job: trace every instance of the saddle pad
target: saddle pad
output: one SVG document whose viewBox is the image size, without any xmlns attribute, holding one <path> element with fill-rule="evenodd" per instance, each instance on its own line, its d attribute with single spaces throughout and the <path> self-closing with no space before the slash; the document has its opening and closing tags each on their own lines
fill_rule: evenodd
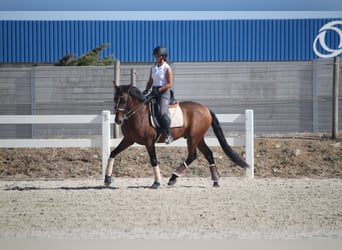
<svg viewBox="0 0 342 250">
<path fill-rule="evenodd" d="M 171 121 L 171 125 L 170 126 L 171 128 L 178 127 L 182 127 L 184 124 L 184 120 L 182 111 L 179 105 L 177 104 L 173 105 L 170 105 L 169 108 L 169 113 Z"/>
<path fill-rule="evenodd" d="M 170 128 L 178 127 L 182 127 L 184 124 L 184 120 L 182 111 L 178 103 L 177 104 L 169 105 L 169 110 L 168 108 L 170 118 L 171 120 Z M 150 116 L 151 123 L 153 127 L 156 127 L 154 120 L 152 116 Z"/>
</svg>

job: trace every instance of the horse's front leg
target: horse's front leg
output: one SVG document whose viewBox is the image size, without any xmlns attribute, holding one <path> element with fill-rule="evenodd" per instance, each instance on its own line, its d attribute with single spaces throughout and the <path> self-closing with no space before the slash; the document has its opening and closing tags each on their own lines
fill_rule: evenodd
<svg viewBox="0 0 342 250">
<path fill-rule="evenodd" d="M 106 167 L 104 183 L 107 187 L 108 186 L 113 182 L 113 178 L 112 175 L 114 163 L 114 159 L 119 153 L 123 151 L 134 143 L 126 138 L 127 137 L 124 137 L 119 144 L 111 153 L 109 158 L 107 162 L 107 167 Z"/>
<path fill-rule="evenodd" d="M 153 169 L 154 178 L 154 182 L 151 187 L 151 189 L 157 189 L 160 187 L 161 179 L 160 169 L 158 163 L 156 154 L 155 147 L 154 143 L 151 143 L 151 145 L 146 145 L 146 148 L 148 152 L 150 159 L 151 164 Z"/>
</svg>

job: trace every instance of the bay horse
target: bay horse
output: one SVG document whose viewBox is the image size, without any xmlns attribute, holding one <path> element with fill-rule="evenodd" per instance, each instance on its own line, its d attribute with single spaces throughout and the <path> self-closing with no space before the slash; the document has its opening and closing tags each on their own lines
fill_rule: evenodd
<svg viewBox="0 0 342 250">
<path fill-rule="evenodd" d="M 155 149 L 155 143 L 165 142 L 165 134 L 163 133 L 157 137 L 157 131 L 152 125 L 150 119 L 149 102 L 151 98 L 146 97 L 140 90 L 131 84 L 119 86 L 114 83 L 115 89 L 114 103 L 115 105 L 115 123 L 121 126 L 121 130 L 124 137 L 116 148 L 111 153 L 107 163 L 104 182 L 106 186 L 110 185 L 113 180 L 112 174 L 114 163 L 114 158 L 121 152 L 135 143 L 145 146 L 148 152 L 154 175 L 154 182 L 150 188 L 157 189 L 160 187 L 161 177 Z M 175 141 L 181 137 L 186 138 L 188 152 L 186 160 L 179 166 L 171 176 L 168 182 L 168 186 L 173 186 L 178 178 L 182 173 L 197 157 L 196 148 L 198 148 L 208 162 L 214 187 L 219 187 L 219 176 L 212 152 L 205 142 L 204 137 L 206 132 L 211 126 L 225 154 L 235 163 L 243 168 L 250 167 L 228 144 L 219 122 L 214 112 L 204 105 L 195 102 L 186 101 L 179 102 L 184 118 L 184 126 L 171 129 L 171 133 Z"/>
</svg>

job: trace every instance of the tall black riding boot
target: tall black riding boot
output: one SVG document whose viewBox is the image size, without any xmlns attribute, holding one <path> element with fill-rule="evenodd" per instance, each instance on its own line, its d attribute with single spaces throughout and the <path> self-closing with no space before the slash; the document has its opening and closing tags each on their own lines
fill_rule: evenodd
<svg viewBox="0 0 342 250">
<path fill-rule="evenodd" d="M 172 143 L 173 139 L 171 134 L 170 127 L 171 121 L 168 115 L 169 114 L 164 114 L 162 117 L 162 124 L 165 131 L 166 135 L 165 143 L 168 144 Z"/>
</svg>

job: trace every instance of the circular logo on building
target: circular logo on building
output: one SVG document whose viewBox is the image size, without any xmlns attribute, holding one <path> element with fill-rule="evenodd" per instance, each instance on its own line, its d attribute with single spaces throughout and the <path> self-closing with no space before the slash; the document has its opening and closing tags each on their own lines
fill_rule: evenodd
<svg viewBox="0 0 342 250">
<path fill-rule="evenodd" d="M 342 20 L 336 20 L 338 21 L 333 21 L 328 23 L 324 25 L 320 28 L 319 33 L 316 37 L 313 43 L 313 48 L 314 52 L 318 57 L 323 58 L 331 58 L 340 55 L 342 52 L 342 29 L 338 26 L 342 24 Z M 333 48 L 326 43 L 328 39 L 327 34 L 330 32 L 334 32 L 338 36 L 339 40 L 337 47 L 334 46 Z"/>
</svg>

